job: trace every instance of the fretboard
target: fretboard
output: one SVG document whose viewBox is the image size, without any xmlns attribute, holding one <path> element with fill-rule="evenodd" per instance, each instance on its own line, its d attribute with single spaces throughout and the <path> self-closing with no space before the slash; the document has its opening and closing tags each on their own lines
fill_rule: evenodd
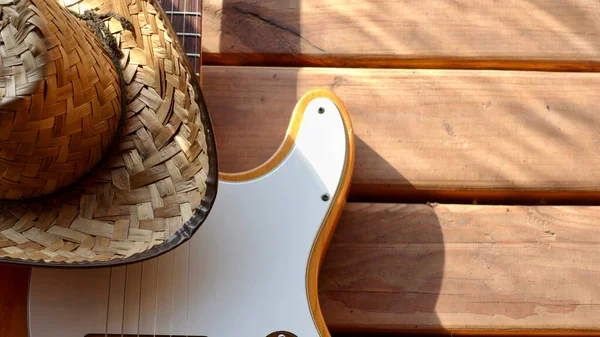
<svg viewBox="0 0 600 337">
<path fill-rule="evenodd" d="M 202 0 L 157 0 L 167 15 L 182 44 L 189 59 L 196 73 L 200 73 L 201 53 L 201 42 L 202 20 L 201 14 L 202 4 Z"/>
</svg>

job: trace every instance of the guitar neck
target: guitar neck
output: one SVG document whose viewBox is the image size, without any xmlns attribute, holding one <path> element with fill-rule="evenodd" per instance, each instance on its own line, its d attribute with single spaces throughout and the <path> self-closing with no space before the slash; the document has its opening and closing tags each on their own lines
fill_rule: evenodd
<svg viewBox="0 0 600 337">
<path fill-rule="evenodd" d="M 193 67 L 195 72 L 199 75 L 201 63 L 201 47 L 202 17 L 201 13 L 202 9 L 202 0 L 157 0 L 167 15 Z"/>
</svg>

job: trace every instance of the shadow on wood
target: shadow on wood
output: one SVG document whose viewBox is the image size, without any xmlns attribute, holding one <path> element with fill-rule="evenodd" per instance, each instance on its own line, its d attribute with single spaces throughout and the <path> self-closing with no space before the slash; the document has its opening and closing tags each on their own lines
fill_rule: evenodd
<svg viewBox="0 0 600 337">
<path fill-rule="evenodd" d="M 367 323 L 369 315 L 377 314 L 381 308 L 393 306 L 398 308 L 387 312 L 405 312 L 408 316 L 425 315 L 428 327 L 439 328 L 440 323 L 435 312 L 435 307 L 442 279 L 444 262 L 444 249 L 443 236 L 434 209 L 426 205 L 407 207 L 403 213 L 390 208 L 389 212 L 372 207 L 362 208 L 359 204 L 344 213 L 346 226 L 337 229 L 322 268 L 319 286 L 320 292 L 327 291 L 326 298 L 321 297 L 321 303 L 326 322 L 329 314 L 335 313 L 337 322 L 345 320 Z M 204 86 L 212 92 L 207 97 L 207 107 L 228 110 L 212 113 L 219 154 L 219 164 L 221 172 L 238 172 L 251 169 L 266 161 L 277 149 L 283 140 L 295 103 L 306 91 L 320 86 L 298 88 L 296 81 L 278 77 L 276 73 L 271 74 L 261 73 L 261 68 L 253 68 L 261 76 L 266 76 L 286 89 L 275 92 L 263 91 L 258 95 L 248 94 L 244 104 L 236 104 L 234 109 L 228 109 L 224 103 L 230 99 L 231 91 L 254 92 L 253 88 L 241 88 L 221 76 L 212 76 L 204 81 Z M 300 0 L 287 0 L 285 6 L 272 2 L 260 3 L 223 0 L 222 9 L 210 17 L 220 19 L 220 45 L 234 50 L 254 50 L 265 43 L 277 44 L 282 54 L 295 55 L 303 43 L 300 10 Z M 425 242 L 431 243 L 431 249 L 422 249 L 423 244 L 411 249 L 412 245 Z M 256 126 L 251 132 L 240 133 L 235 131 L 248 126 Z M 401 179 L 401 174 L 389 164 L 386 168 Z M 355 137 L 357 149 L 369 146 Z M 336 326 L 329 326 L 330 331 L 337 333 Z M 272 105 L 284 108 L 279 109 L 265 108 Z M 407 328 L 413 323 L 407 318 Z M 211 12 L 211 5 L 203 9 Z M 269 133 L 268 139 L 260 136 Z M 264 141 L 257 147 L 256 141 Z M 382 243 L 388 249 L 381 249 Z"/>
<path fill-rule="evenodd" d="M 387 322 L 394 325 L 394 330 L 398 332 L 399 326 L 404 330 L 442 330 L 441 323 L 436 313 L 436 307 L 444 274 L 445 251 L 443 234 L 434 207 L 427 205 L 363 204 L 348 204 L 333 238 L 321 270 L 319 287 L 321 304 L 326 321 L 332 333 L 357 332 L 345 331 L 349 326 L 356 330 L 363 326 L 370 331 L 385 332 L 386 326 L 374 326 L 370 321 L 380 321 L 387 316 Z"/>
<path fill-rule="evenodd" d="M 284 94 L 279 93 L 269 96 L 269 92 L 262 92 L 260 96 L 248 97 L 247 104 L 237 104 L 234 110 L 212 114 L 218 148 L 220 171 L 226 173 L 246 171 L 263 163 L 272 155 L 283 140 L 295 103 L 305 92 L 297 92 L 295 81 L 281 81 L 287 86 Z M 281 4 L 266 3 L 266 7 L 249 2 L 230 0 L 223 0 L 217 10 L 209 1 L 203 10 L 209 12 L 213 10 L 219 12 L 206 16 L 210 19 L 220 19 L 220 45 L 237 50 L 252 50 L 265 43 L 280 44 L 279 48 L 292 55 L 300 43 L 300 0 L 288 0 L 285 7 L 287 10 L 283 14 L 279 9 Z M 224 106 L 218 100 L 227 101 L 231 91 L 237 90 L 248 91 L 252 88 L 230 86 L 227 92 L 222 92 L 217 95 L 207 95 L 208 110 Z M 264 110 L 260 109 L 260 104 L 273 100 L 283 100 L 291 103 L 283 111 L 275 109 Z M 249 137 L 230 137 L 237 134 L 236 129 L 251 125 L 256 125 L 256 121 L 265 126 L 254 130 Z M 210 77 L 204 84 L 210 90 L 221 86 L 217 82 L 223 79 Z M 271 134 L 273 142 L 259 144 L 255 143 L 265 139 L 257 134 Z M 278 24 L 284 16 L 286 25 Z M 277 80 L 275 74 L 272 80 Z"/>
</svg>

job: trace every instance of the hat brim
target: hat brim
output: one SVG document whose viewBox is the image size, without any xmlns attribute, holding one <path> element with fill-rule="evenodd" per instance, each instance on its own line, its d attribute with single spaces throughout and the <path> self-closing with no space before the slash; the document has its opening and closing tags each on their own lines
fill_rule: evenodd
<svg viewBox="0 0 600 337">
<path fill-rule="evenodd" d="M 86 9 L 99 8 L 99 13 L 113 11 L 130 20 L 136 30 L 133 34 L 123 29 L 117 19 L 106 20 L 110 30 L 116 37 L 124 56 L 121 63 L 125 80 L 128 106 L 121 136 L 117 139 L 112 151 L 96 170 L 69 188 L 38 200 L 2 203 L 0 211 L 0 262 L 34 266 L 63 267 L 96 267 L 115 266 L 147 260 L 168 252 L 191 238 L 208 216 L 217 195 L 218 173 L 216 146 L 211 122 L 198 79 L 163 9 L 153 0 L 76 0 L 63 3 L 69 9 L 82 14 Z"/>
</svg>

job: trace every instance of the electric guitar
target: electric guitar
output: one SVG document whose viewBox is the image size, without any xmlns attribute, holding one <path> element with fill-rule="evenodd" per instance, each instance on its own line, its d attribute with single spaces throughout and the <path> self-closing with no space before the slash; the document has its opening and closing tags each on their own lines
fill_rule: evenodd
<svg viewBox="0 0 600 337">
<path fill-rule="evenodd" d="M 220 174 L 219 191 L 212 210 L 205 222 L 191 239 L 171 252 L 147 261 L 113 268 L 73 269 L 0 267 L 0 284 L 12 281 L 14 289 L 6 284 L 0 291 L 0 337 L 80 337 L 123 336 L 293 337 L 329 336 L 318 302 L 317 283 L 320 265 L 346 200 L 354 162 L 353 133 L 349 117 L 341 101 L 328 90 L 315 90 L 306 94 L 297 104 L 284 141 L 272 158 L 256 169 L 238 174 Z M 23 282 L 30 285 L 20 291 L 17 282 Z M 18 273 L 11 276 L 5 273 L 10 268 Z"/>
</svg>

